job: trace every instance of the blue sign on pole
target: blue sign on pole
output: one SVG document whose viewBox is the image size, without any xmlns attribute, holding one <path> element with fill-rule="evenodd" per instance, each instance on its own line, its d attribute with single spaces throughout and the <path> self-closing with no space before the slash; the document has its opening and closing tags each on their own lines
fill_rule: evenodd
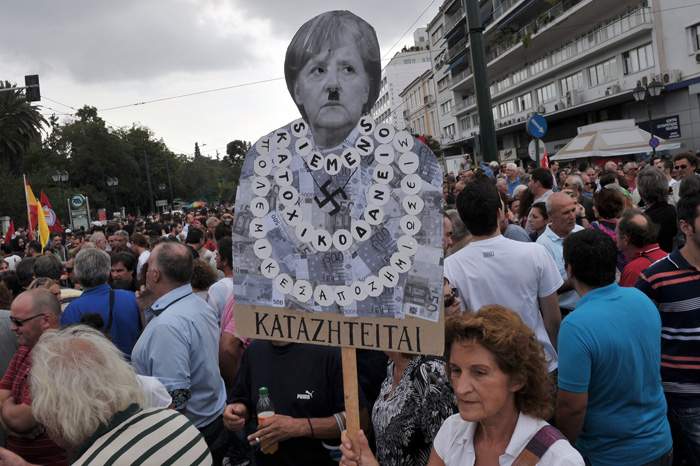
<svg viewBox="0 0 700 466">
<path fill-rule="evenodd" d="M 649 142 L 649 146 L 654 149 L 655 149 L 659 146 L 660 142 L 660 140 L 654 136 L 652 136 Z"/>
<path fill-rule="evenodd" d="M 548 127 L 546 119 L 542 115 L 538 114 L 534 114 L 529 118 L 528 118 L 526 126 L 528 134 L 533 137 L 540 139 L 544 137 L 547 132 Z"/>
</svg>

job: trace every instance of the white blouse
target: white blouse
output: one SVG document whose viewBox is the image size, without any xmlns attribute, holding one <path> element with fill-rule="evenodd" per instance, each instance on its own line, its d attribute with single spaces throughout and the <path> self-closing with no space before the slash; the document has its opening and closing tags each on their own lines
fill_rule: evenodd
<svg viewBox="0 0 700 466">
<path fill-rule="evenodd" d="M 455 414 L 446 419 L 435 438 L 433 447 L 446 466 L 471 466 L 475 464 L 476 454 L 473 441 L 477 423 L 462 420 L 459 414 Z M 504 454 L 499 457 L 499 466 L 510 466 L 525 448 L 527 444 L 543 426 L 549 425 L 546 421 L 520 413 L 515 429 Z M 578 452 L 565 438 L 554 442 L 540 460 L 538 466 L 585 466 L 584 460 Z"/>
</svg>

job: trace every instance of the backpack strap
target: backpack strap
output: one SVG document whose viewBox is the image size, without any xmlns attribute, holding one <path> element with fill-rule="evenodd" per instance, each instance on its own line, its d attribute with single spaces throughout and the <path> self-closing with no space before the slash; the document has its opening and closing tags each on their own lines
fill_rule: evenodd
<svg viewBox="0 0 700 466">
<path fill-rule="evenodd" d="M 553 444 L 559 440 L 565 439 L 564 435 L 552 425 L 546 425 L 542 427 L 528 443 L 525 448 L 512 464 L 514 466 L 535 466 Z"/>
<path fill-rule="evenodd" d="M 109 293 L 109 302 L 108 321 L 105 328 L 104 332 L 108 335 L 110 334 L 113 322 L 114 307 L 115 297 L 115 291 L 110 286 Z"/>
</svg>

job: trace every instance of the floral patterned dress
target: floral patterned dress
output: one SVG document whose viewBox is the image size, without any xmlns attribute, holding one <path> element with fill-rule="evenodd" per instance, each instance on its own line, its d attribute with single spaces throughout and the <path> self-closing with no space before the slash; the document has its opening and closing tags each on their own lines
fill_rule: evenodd
<svg viewBox="0 0 700 466">
<path fill-rule="evenodd" d="M 378 461 L 383 466 L 399 465 L 406 466 L 425 466 L 428 462 L 433 440 L 445 419 L 456 412 L 455 399 L 446 374 L 445 362 L 435 357 L 415 356 L 404 371 L 398 385 L 392 389 L 394 364 L 390 362 L 387 369 L 387 376 L 382 385 L 379 396 L 374 406 L 372 420 L 375 431 Z"/>
</svg>

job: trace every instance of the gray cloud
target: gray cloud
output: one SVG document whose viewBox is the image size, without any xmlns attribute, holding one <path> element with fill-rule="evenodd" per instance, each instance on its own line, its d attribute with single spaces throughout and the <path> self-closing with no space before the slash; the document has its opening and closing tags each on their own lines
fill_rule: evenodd
<svg viewBox="0 0 700 466">
<path fill-rule="evenodd" d="M 34 72 L 65 74 L 77 82 L 92 83 L 137 80 L 142 81 L 179 72 L 192 73 L 220 70 L 245 69 L 264 59 L 266 45 L 274 41 L 286 43 L 302 23 L 317 14 L 332 9 L 350 9 L 375 27 L 384 51 L 390 46 L 426 6 L 425 0 L 404 0 L 396 3 L 396 9 L 373 0 L 359 0 L 351 3 L 316 0 L 121 0 L 117 2 L 88 0 L 43 0 L 29 1 L 15 0 L 4 6 L 0 21 L 0 61 L 23 63 Z M 416 26 L 424 25 L 431 18 L 427 14 Z M 223 11 L 222 17 L 217 17 L 217 11 Z"/>
<path fill-rule="evenodd" d="M 244 28 L 223 31 L 204 18 L 201 4 L 184 1 L 153 1 L 121 0 L 117 3 L 86 0 L 70 1 L 44 1 L 18 2 L 0 15 L 0 58 L 7 60 L 40 64 L 40 71 L 64 72 L 78 82 L 93 82 L 127 80 L 141 80 L 174 72 L 191 72 L 241 68 L 255 62 L 255 50 L 247 46 L 254 39 Z"/>
<path fill-rule="evenodd" d="M 361 17 L 374 26 L 383 49 L 391 46 L 429 4 L 429 0 L 394 0 L 390 1 L 372 0 L 337 1 L 319 0 L 303 0 L 299 1 L 285 0 L 251 0 L 240 3 L 240 8 L 254 16 L 268 18 L 274 23 L 275 29 L 288 40 L 304 22 L 316 15 L 328 10 L 341 9 L 349 10 Z M 414 28 L 425 26 L 435 14 L 443 0 L 436 0 L 423 18 L 418 21 Z M 409 42 L 412 40 L 409 33 L 405 39 Z"/>
</svg>

